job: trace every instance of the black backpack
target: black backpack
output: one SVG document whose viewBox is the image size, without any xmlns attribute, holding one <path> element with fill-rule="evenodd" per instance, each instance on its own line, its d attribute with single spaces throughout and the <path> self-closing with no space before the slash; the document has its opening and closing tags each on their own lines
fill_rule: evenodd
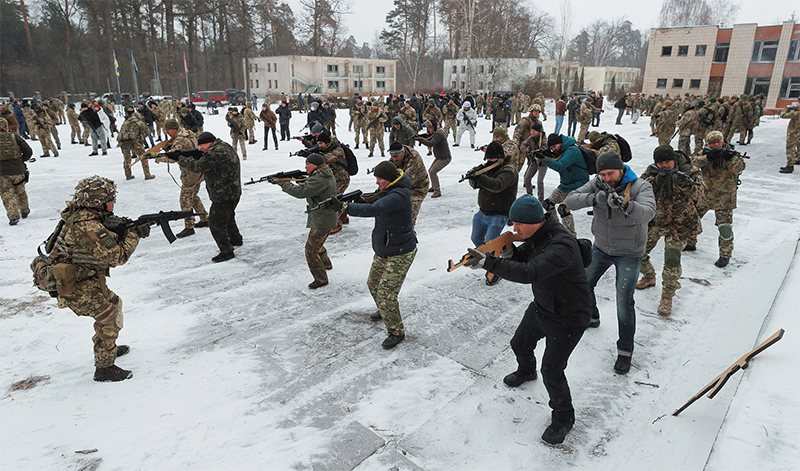
<svg viewBox="0 0 800 471">
<path fill-rule="evenodd" d="M 580 145 L 576 145 L 583 155 L 587 168 L 589 174 L 593 175 L 597 173 L 596 166 L 597 155 L 594 151 L 590 149 Z"/>
<path fill-rule="evenodd" d="M 618 145 L 620 149 L 620 156 L 623 162 L 629 162 L 632 158 L 632 152 L 629 143 L 623 138 L 619 134 L 615 134 L 614 137 L 616 138 Z"/>
<path fill-rule="evenodd" d="M 588 268 L 592 261 L 592 241 L 588 239 L 582 238 L 577 238 L 578 245 L 580 250 L 582 260 L 584 268 Z"/>
<path fill-rule="evenodd" d="M 358 165 L 357 159 L 353 152 L 347 144 L 341 144 L 346 158 L 347 164 L 347 170 L 348 174 L 352 176 L 357 174 L 359 170 Z"/>
</svg>

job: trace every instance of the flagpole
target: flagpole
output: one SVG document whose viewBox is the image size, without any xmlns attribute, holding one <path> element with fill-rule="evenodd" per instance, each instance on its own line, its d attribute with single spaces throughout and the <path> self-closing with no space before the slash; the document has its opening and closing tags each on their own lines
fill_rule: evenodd
<svg viewBox="0 0 800 471">
<path fill-rule="evenodd" d="M 119 78 L 120 73 L 119 69 L 119 65 L 115 54 L 115 51 L 112 50 L 114 61 L 114 67 L 115 71 L 118 90 L 117 96 L 117 100 L 115 100 L 115 105 L 117 104 L 116 101 L 121 101 L 121 90 Z"/>
<path fill-rule="evenodd" d="M 189 88 L 188 73 L 188 66 L 186 60 L 185 51 L 183 54 L 185 73 L 186 83 L 187 95 L 187 99 L 190 103 L 191 101 L 191 97 Z"/>
<path fill-rule="evenodd" d="M 136 66 L 135 59 L 131 49 L 132 67 L 132 71 L 134 80 L 136 97 L 132 102 L 133 104 L 140 102 L 140 97 L 138 85 L 138 81 L 137 77 L 138 67 Z"/>
<path fill-rule="evenodd" d="M 160 80 L 159 73 L 158 63 L 157 58 L 157 53 L 158 52 L 154 51 L 155 65 L 155 76 L 156 80 Z"/>
</svg>

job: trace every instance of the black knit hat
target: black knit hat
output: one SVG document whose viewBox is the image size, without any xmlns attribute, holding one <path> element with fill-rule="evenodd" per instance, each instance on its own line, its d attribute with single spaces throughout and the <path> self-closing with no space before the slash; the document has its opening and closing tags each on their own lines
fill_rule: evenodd
<svg viewBox="0 0 800 471">
<path fill-rule="evenodd" d="M 394 181 L 398 177 L 398 173 L 397 169 L 393 163 L 389 161 L 384 161 L 379 164 L 375 167 L 374 172 L 375 177 L 384 179 L 390 182 Z"/>
<path fill-rule="evenodd" d="M 403 145 L 396 141 L 392 142 L 388 150 L 389 154 L 392 156 L 398 155 L 403 153 L 404 151 Z"/>
<path fill-rule="evenodd" d="M 558 144 L 562 144 L 563 142 L 562 136 L 559 134 L 553 133 L 548 136 L 547 143 L 548 147 L 550 147 L 554 146 Z"/>
<path fill-rule="evenodd" d="M 619 170 L 624 170 L 624 164 L 620 156 L 616 152 L 610 151 L 602 154 L 597 158 L 596 163 L 596 169 L 598 173 L 604 170 L 608 170 L 612 169 Z"/>
<path fill-rule="evenodd" d="M 492 141 L 487 145 L 484 158 L 485 160 L 498 158 L 505 159 L 505 155 L 503 147 L 496 141 Z"/>
<path fill-rule="evenodd" d="M 213 142 L 217 139 L 216 138 L 212 133 L 208 132 L 204 132 L 199 135 L 199 136 L 197 140 L 199 146 L 200 145 Z"/>
<path fill-rule="evenodd" d="M 317 136 L 317 142 L 323 142 L 327 144 L 331 143 L 331 137 L 328 133 L 324 132 L 320 132 L 319 136 Z"/>
<path fill-rule="evenodd" d="M 667 161 L 677 161 L 678 155 L 669 144 L 665 145 L 659 146 L 654 150 L 653 155 L 654 161 L 655 163 Z"/>
<path fill-rule="evenodd" d="M 536 122 L 538 123 L 534 123 L 531 127 L 531 129 L 538 131 L 539 133 L 543 133 L 543 126 L 540 124 L 542 123 Z"/>
<path fill-rule="evenodd" d="M 325 162 L 325 160 L 323 156 L 317 153 L 311 153 L 306 159 L 306 163 L 309 163 L 314 165 L 319 166 L 323 165 Z"/>
</svg>

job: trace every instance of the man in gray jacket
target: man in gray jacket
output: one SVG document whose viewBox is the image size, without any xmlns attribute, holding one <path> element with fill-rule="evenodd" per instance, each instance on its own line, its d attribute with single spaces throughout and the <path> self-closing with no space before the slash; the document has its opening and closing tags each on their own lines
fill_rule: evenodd
<svg viewBox="0 0 800 471">
<path fill-rule="evenodd" d="M 645 252 L 649 222 L 655 217 L 656 207 L 654 193 L 651 184 L 639 178 L 621 159 L 616 152 L 606 152 L 599 156 L 596 163 L 598 176 L 569 194 L 564 202 L 571 211 L 592 205 L 593 213 L 592 231 L 595 238 L 592 250 L 592 261 L 586 272 L 592 295 L 593 311 L 590 327 L 599 327 L 600 321 L 594 290 L 600 278 L 612 264 L 616 269 L 616 295 L 619 336 L 617 343 L 618 356 L 613 369 L 620 375 L 629 372 L 634 345 L 635 323 L 634 293 L 642 257 Z"/>
</svg>

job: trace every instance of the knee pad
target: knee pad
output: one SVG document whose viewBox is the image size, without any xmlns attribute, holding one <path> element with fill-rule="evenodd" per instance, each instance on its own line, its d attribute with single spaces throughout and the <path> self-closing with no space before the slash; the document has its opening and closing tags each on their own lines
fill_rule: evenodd
<svg viewBox="0 0 800 471">
<path fill-rule="evenodd" d="M 676 248 L 669 247 L 665 249 L 664 262 L 665 268 L 673 268 L 680 267 L 681 250 Z"/>
<path fill-rule="evenodd" d="M 555 205 L 548 197 L 547 199 L 543 200 L 542 204 L 543 208 L 546 212 L 551 212 L 554 208 L 555 210 Z"/>
<path fill-rule="evenodd" d="M 732 225 L 728 223 L 724 223 L 718 227 L 719 233 L 723 240 L 732 240 L 734 235 L 732 229 Z"/>
<path fill-rule="evenodd" d="M 558 212 L 559 216 L 563 218 L 571 214 L 570 210 L 564 205 L 563 204 L 558 206 Z"/>
</svg>

